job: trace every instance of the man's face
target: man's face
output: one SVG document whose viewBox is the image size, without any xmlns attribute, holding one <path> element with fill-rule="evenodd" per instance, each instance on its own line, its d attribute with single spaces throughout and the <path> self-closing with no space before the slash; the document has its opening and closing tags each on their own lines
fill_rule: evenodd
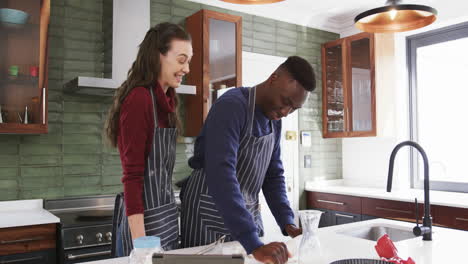
<svg viewBox="0 0 468 264">
<path fill-rule="evenodd" d="M 307 92 L 300 83 L 295 80 L 287 73 L 283 71 L 277 71 L 271 75 L 268 81 L 269 87 L 265 100 L 261 106 L 263 113 L 271 120 L 278 120 L 284 117 L 302 107 L 307 97 Z"/>
</svg>

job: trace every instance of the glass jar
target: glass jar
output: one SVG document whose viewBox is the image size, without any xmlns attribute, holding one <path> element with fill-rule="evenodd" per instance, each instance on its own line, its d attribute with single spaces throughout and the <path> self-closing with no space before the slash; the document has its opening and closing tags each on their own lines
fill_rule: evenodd
<svg viewBox="0 0 468 264">
<path fill-rule="evenodd" d="M 129 258 L 129 264 L 152 264 L 152 257 L 154 253 L 159 253 L 163 251 L 160 244 L 160 238 L 155 236 L 146 236 L 144 237 L 140 237 L 134 240 L 133 239 L 133 244 L 134 248 L 131 252 Z"/>
<path fill-rule="evenodd" d="M 312 263 L 311 261 L 316 260 L 321 256 L 320 243 L 317 234 L 320 218 L 323 212 L 316 210 L 300 210 L 299 213 L 303 234 L 302 235 L 302 239 L 299 246 L 298 261 L 299 264 Z"/>
</svg>

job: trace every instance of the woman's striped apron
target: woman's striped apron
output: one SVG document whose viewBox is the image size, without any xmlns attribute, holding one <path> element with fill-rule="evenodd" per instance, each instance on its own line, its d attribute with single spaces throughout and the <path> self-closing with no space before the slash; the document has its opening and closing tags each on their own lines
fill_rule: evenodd
<svg viewBox="0 0 468 264">
<path fill-rule="evenodd" d="M 147 159 L 144 174 L 143 196 L 144 208 L 144 225 L 146 236 L 158 236 L 161 240 L 161 246 L 166 250 L 174 249 L 178 247 L 178 212 L 175 201 L 172 185 L 172 174 L 175 162 L 177 130 L 176 128 L 162 128 L 158 127 L 158 123 L 156 107 L 156 103 L 152 86 L 150 89 L 153 106 L 154 125 L 155 127 L 151 150 Z M 122 203 L 119 212 L 118 229 L 119 237 L 123 251 L 123 256 L 128 256 L 133 248 L 131 233 L 128 224 L 128 220 L 125 214 L 125 203 Z"/>
</svg>

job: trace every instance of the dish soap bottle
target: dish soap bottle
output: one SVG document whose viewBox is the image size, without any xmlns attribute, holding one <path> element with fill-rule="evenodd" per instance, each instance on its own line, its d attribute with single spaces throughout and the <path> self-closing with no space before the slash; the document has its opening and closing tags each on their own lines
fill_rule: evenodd
<svg viewBox="0 0 468 264">
<path fill-rule="evenodd" d="M 146 236 L 144 237 L 140 237 L 134 240 L 133 239 L 133 244 L 134 248 L 131 252 L 129 258 L 129 264 L 152 264 L 152 257 L 154 253 L 159 253 L 163 251 L 160 244 L 160 238 L 155 236 Z"/>
</svg>

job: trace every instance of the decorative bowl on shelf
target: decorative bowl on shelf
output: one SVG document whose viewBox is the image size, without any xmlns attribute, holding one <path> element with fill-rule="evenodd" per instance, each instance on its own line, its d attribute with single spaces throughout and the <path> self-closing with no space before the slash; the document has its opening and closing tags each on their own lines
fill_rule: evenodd
<svg viewBox="0 0 468 264">
<path fill-rule="evenodd" d="M 5 26 L 13 26 L 11 27 L 23 25 L 28 21 L 29 15 L 29 14 L 23 11 L 15 9 L 5 8 L 0 8 L 0 23 Z"/>
</svg>

